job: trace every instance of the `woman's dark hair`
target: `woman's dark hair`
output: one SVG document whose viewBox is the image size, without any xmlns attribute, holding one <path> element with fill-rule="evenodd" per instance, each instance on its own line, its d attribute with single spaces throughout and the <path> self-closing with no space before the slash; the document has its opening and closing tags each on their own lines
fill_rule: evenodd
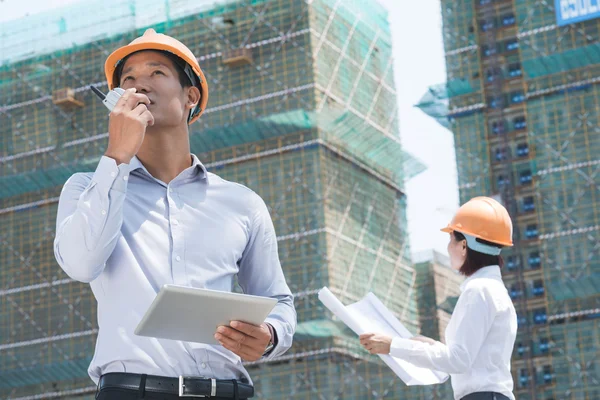
<svg viewBox="0 0 600 400">
<path fill-rule="evenodd" d="M 468 277 L 472 275 L 478 270 L 484 267 L 492 265 L 499 265 L 501 269 L 504 265 L 504 261 L 500 255 L 496 256 L 482 253 L 473 250 L 467 247 L 467 252 L 465 261 L 458 272 Z M 459 242 L 466 239 L 462 233 L 453 230 L 454 239 Z M 502 246 L 480 239 L 476 239 L 478 242 L 500 248 L 504 246 Z"/>
</svg>

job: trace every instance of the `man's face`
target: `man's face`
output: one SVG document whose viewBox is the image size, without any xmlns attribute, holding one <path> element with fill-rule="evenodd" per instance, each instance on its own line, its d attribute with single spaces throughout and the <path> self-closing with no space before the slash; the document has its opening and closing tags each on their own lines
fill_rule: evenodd
<svg viewBox="0 0 600 400">
<path fill-rule="evenodd" d="M 133 54 L 126 59 L 120 78 L 120 87 L 124 89 L 136 88 L 137 92 L 147 95 L 151 102 L 148 108 L 155 120 L 153 128 L 160 127 L 178 126 L 182 123 L 186 124 L 190 109 L 186 106 L 194 99 L 190 99 L 189 91 L 196 88 L 183 88 L 180 82 L 178 73 L 174 64 L 167 56 L 155 51 L 142 51 Z"/>
</svg>

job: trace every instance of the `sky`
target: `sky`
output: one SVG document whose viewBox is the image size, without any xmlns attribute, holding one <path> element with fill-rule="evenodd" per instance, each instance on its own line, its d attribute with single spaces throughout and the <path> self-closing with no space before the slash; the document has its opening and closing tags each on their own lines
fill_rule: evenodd
<svg viewBox="0 0 600 400">
<path fill-rule="evenodd" d="M 396 0 L 378 0 L 389 12 L 388 18 L 392 29 L 392 43 L 394 55 L 394 70 L 399 110 L 400 134 L 404 149 L 418 158 L 428 167 L 426 171 L 407 182 L 406 186 L 408 211 L 407 212 L 412 254 L 433 249 L 445 254 L 448 241 L 448 234 L 440 232 L 441 228 L 447 225 L 458 207 L 458 191 L 453 136 L 451 132 L 437 123 L 415 106 L 431 85 L 445 82 L 446 77 L 440 4 L 440 0 L 420 0 L 416 1 Z"/>
<path fill-rule="evenodd" d="M 427 170 L 406 183 L 408 229 L 412 254 L 434 249 L 445 255 L 448 236 L 438 230 L 447 224 L 458 207 L 458 193 L 452 133 L 414 106 L 429 87 L 445 81 L 445 66 L 441 27 L 440 0 L 420 0 L 416 1 L 396 0 L 370 0 L 380 2 L 389 11 L 389 21 L 392 28 L 392 41 L 394 52 L 394 69 L 399 115 L 401 140 L 405 150 L 414 155 L 427 166 Z M 0 0 L 0 22 L 19 18 L 29 14 L 35 14 L 82 0 Z"/>
</svg>

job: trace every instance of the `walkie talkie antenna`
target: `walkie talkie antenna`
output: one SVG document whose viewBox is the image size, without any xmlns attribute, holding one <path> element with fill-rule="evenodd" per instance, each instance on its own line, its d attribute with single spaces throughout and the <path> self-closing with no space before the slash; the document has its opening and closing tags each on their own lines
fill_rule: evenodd
<svg viewBox="0 0 600 400">
<path fill-rule="evenodd" d="M 106 96 L 99 90 L 94 86 L 92 85 L 90 85 L 90 88 L 101 100 L 105 100 Z"/>
</svg>

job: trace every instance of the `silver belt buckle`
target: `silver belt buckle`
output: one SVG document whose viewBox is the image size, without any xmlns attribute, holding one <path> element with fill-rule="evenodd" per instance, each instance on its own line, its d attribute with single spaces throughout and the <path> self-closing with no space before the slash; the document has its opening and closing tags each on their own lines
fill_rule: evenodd
<svg viewBox="0 0 600 400">
<path fill-rule="evenodd" d="M 185 382 L 183 381 L 187 378 L 183 376 L 179 376 L 179 383 L 178 387 L 179 393 L 179 397 L 195 397 L 199 398 L 216 397 L 216 379 L 210 377 L 211 382 L 211 393 L 209 396 L 201 395 L 184 394 Z M 203 377 L 198 377 L 197 378 L 204 379 L 208 379 L 210 378 Z M 187 377 L 190 378 L 192 377 Z"/>
</svg>

